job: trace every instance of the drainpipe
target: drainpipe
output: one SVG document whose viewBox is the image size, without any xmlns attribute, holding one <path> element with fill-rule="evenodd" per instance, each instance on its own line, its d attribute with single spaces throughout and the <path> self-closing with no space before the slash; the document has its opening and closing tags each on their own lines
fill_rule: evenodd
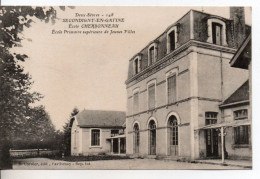
<svg viewBox="0 0 260 179">
<path fill-rule="evenodd" d="M 220 66 L 221 70 L 220 68 L 221 72 L 221 100 L 223 101 L 224 100 L 223 97 L 224 96 L 223 93 L 223 61 L 222 52 L 220 49 Z"/>
</svg>

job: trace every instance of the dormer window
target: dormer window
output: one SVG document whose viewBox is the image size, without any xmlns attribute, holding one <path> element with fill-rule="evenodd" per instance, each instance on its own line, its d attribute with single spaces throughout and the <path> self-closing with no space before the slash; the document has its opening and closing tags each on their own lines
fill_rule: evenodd
<svg viewBox="0 0 260 179">
<path fill-rule="evenodd" d="M 152 64 L 154 61 L 154 46 L 153 46 L 149 49 L 149 53 L 150 59 L 149 60 L 149 64 Z"/>
<path fill-rule="evenodd" d="M 219 19 L 213 18 L 215 19 L 208 19 L 207 23 L 208 27 L 208 38 L 207 42 L 212 43 L 218 45 L 220 45 L 227 46 L 226 35 L 226 26 L 225 22 Z"/>
<path fill-rule="evenodd" d="M 148 49 L 148 66 L 154 64 L 152 63 L 156 62 L 157 58 L 158 51 L 157 53 L 158 46 L 157 42 L 155 42 L 151 44 Z"/>
<path fill-rule="evenodd" d="M 135 74 L 139 73 L 138 72 L 138 59 L 135 59 L 134 63 L 135 69 Z"/>
<path fill-rule="evenodd" d="M 173 51 L 177 48 L 177 26 L 172 27 L 169 31 L 168 29 L 167 36 L 167 53 L 169 53 Z"/>
<path fill-rule="evenodd" d="M 135 58 L 134 61 L 134 74 L 136 74 L 140 72 L 141 70 L 141 57 L 139 56 Z"/>
<path fill-rule="evenodd" d="M 213 44 L 220 45 L 222 45 L 222 25 L 217 23 L 212 23 L 212 36 Z"/>
</svg>

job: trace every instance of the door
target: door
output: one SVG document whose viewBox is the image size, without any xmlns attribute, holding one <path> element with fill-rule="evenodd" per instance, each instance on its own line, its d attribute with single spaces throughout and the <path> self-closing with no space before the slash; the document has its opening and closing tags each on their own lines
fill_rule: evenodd
<svg viewBox="0 0 260 179">
<path fill-rule="evenodd" d="M 178 156 L 178 125 L 177 120 L 175 116 L 171 116 L 169 119 L 168 124 L 168 136 L 169 150 L 169 154 L 173 156 Z"/>
<path fill-rule="evenodd" d="M 218 155 L 218 133 L 216 129 L 207 129 L 205 132 L 206 138 L 205 136 L 206 140 L 206 147 L 207 157 L 217 157 Z M 217 122 L 216 120 L 206 120 L 208 126 L 208 124 L 213 124 Z"/>
<path fill-rule="evenodd" d="M 118 149 L 118 139 L 114 139 L 113 142 L 113 153 L 115 153 L 115 154 L 119 152 Z"/>
<path fill-rule="evenodd" d="M 149 150 L 150 155 L 156 155 L 156 125 L 154 121 L 152 121 L 154 120 L 150 121 L 149 126 L 149 143 L 150 143 L 149 147 L 150 151 Z"/>
</svg>

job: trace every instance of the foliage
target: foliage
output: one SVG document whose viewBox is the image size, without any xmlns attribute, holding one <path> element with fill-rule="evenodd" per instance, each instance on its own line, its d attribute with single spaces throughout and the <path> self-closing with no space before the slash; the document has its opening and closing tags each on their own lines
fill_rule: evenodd
<svg viewBox="0 0 260 179">
<path fill-rule="evenodd" d="M 24 68 L 20 64 L 25 61 L 28 56 L 25 54 L 17 54 L 11 51 L 13 47 L 20 47 L 23 39 L 22 32 L 25 27 L 29 28 L 34 18 L 39 19 L 42 21 L 55 23 L 56 11 L 53 7 L 32 7 L 28 6 L 24 7 L 14 6 L 6 7 L 8 6 L 0 6 L 0 168 L 10 168 L 10 162 L 5 162 L 9 160 L 9 149 L 12 144 L 14 138 L 18 136 L 30 136 L 31 138 L 25 138 L 29 141 L 32 138 L 32 141 L 41 140 L 41 138 L 46 136 L 41 136 L 45 131 L 47 136 L 53 136 L 57 137 L 61 134 L 57 133 L 54 135 L 53 131 L 54 129 L 45 110 L 41 107 L 35 108 L 31 108 L 31 104 L 43 97 L 38 93 L 29 91 L 33 83 L 29 74 L 24 72 Z M 42 121 L 37 119 L 38 115 L 42 115 Z M 53 139 L 46 137 L 46 142 Z M 41 129 L 45 127 L 51 129 Z M 39 128 L 38 124 L 43 126 Z M 36 122 L 32 120 L 38 120 Z"/>
</svg>

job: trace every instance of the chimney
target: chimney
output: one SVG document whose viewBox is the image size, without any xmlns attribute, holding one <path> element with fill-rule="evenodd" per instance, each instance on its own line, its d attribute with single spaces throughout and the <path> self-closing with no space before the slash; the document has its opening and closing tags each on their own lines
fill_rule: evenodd
<svg viewBox="0 0 260 179">
<path fill-rule="evenodd" d="M 235 48 L 239 48 L 241 44 L 242 44 L 244 40 L 246 35 L 245 32 L 246 32 L 245 25 L 245 12 L 244 7 L 230 7 L 230 18 L 233 22 L 232 21 L 233 31 L 233 38 L 234 46 Z"/>
</svg>

